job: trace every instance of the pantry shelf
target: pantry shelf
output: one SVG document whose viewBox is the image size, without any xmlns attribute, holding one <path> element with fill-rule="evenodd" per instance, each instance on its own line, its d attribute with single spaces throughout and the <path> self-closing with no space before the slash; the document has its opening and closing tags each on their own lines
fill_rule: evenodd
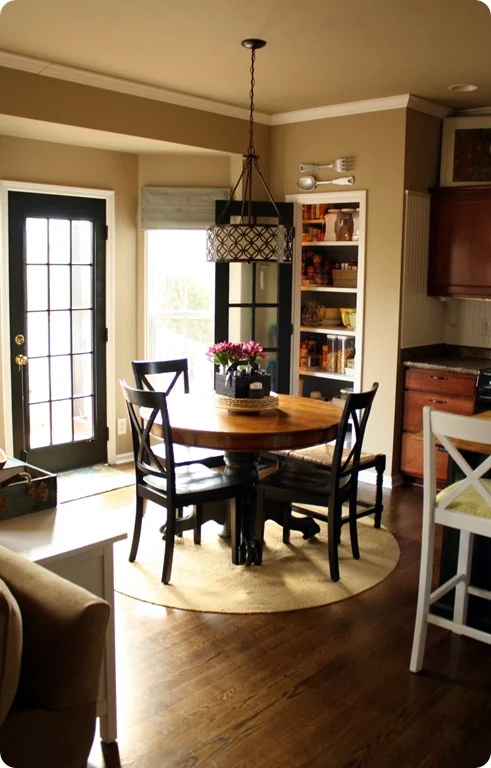
<svg viewBox="0 0 491 768">
<path fill-rule="evenodd" d="M 315 368 L 300 368 L 298 372 L 303 376 L 311 376 L 320 378 L 331 379 L 353 382 L 354 380 L 354 376 L 347 376 L 343 374 L 337 373 L 326 372 L 320 368 Z"/>
<path fill-rule="evenodd" d="M 329 286 L 305 285 L 305 284 L 301 286 L 301 291 L 307 291 L 339 293 L 343 293 L 348 294 L 348 293 L 355 294 L 357 293 L 357 288 L 344 288 Z"/>
<path fill-rule="evenodd" d="M 300 332 L 316 333 L 332 335 L 340 336 L 344 336 L 355 337 L 357 332 L 347 329 L 343 326 L 330 327 L 322 326 L 324 327 L 314 326 L 300 326 Z"/>
</svg>

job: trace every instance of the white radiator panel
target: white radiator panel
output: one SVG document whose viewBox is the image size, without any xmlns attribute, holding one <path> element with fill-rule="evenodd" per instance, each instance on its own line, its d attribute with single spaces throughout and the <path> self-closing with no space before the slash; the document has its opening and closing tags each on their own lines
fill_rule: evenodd
<svg viewBox="0 0 491 768">
<path fill-rule="evenodd" d="M 443 343 L 445 334 L 445 308 L 438 298 L 427 296 L 427 281 L 429 242 L 430 195 L 409 191 L 405 191 L 405 214 L 403 248 L 403 262 L 401 308 L 401 348 Z"/>
</svg>

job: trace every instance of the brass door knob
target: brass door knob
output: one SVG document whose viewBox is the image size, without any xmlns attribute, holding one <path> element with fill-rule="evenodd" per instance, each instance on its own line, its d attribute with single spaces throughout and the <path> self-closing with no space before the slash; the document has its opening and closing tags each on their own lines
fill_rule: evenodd
<svg viewBox="0 0 491 768">
<path fill-rule="evenodd" d="M 27 365 L 28 361 L 28 357 L 26 355 L 20 354 L 15 357 L 15 363 L 19 366 L 23 366 Z"/>
</svg>

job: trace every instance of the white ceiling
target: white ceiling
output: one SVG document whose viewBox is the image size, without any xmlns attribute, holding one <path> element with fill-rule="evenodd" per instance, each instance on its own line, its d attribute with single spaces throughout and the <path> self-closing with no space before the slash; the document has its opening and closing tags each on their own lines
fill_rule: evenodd
<svg viewBox="0 0 491 768">
<path fill-rule="evenodd" d="M 258 37 L 267 40 L 267 46 L 257 52 L 255 98 L 257 110 L 269 115 L 408 93 L 453 109 L 491 106 L 491 13 L 479 0 L 264 0 L 84 0 L 83 4 L 62 0 L 12 0 L 0 13 L 0 50 L 52 63 L 141 83 L 235 107 L 249 108 L 250 53 L 239 44 L 244 37 Z M 457 83 L 478 84 L 478 90 L 470 93 L 451 93 L 447 86 Z"/>
</svg>

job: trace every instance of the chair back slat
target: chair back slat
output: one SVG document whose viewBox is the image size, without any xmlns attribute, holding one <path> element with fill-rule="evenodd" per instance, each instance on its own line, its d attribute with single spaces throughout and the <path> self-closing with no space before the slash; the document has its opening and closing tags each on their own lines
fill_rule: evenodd
<svg viewBox="0 0 491 768">
<path fill-rule="evenodd" d="M 169 395 L 180 379 L 182 382 L 184 394 L 189 393 L 189 382 L 188 361 L 186 357 L 180 359 L 158 360 L 136 360 L 132 361 L 132 366 L 136 384 L 139 389 L 146 389 L 153 392 L 157 389 L 164 392 Z M 149 379 L 150 375 L 152 377 L 158 377 L 158 387 L 154 378 Z"/>
<path fill-rule="evenodd" d="M 483 477 L 491 470 L 491 455 L 486 456 L 477 467 L 471 467 L 462 452 L 465 448 L 459 448 L 454 441 L 459 440 L 469 443 L 491 444 L 491 423 L 486 419 L 460 415 L 435 410 L 426 405 L 423 409 L 424 458 L 424 480 L 425 492 L 428 499 L 433 499 L 435 505 L 441 510 L 447 509 L 454 502 L 467 490 L 474 488 L 486 504 L 491 507 L 491 495 L 488 489 L 482 482 Z M 443 446 L 457 467 L 461 470 L 463 477 L 456 481 L 450 491 L 446 492 L 436 505 L 435 501 L 437 492 L 436 483 L 436 467 L 435 450 L 438 444 Z"/>
<path fill-rule="evenodd" d="M 364 436 L 373 401 L 379 385 L 375 382 L 367 392 L 355 393 L 350 393 L 347 397 L 335 444 L 332 468 L 333 478 L 340 477 L 350 477 L 358 471 Z M 352 427 L 352 444 L 349 452 L 345 453 L 345 444 L 350 423 Z"/>
<path fill-rule="evenodd" d="M 154 475 L 164 480 L 163 491 L 170 501 L 175 497 L 175 468 L 172 433 L 170 428 L 167 405 L 167 397 L 166 393 L 136 389 L 129 386 L 124 380 L 120 380 L 120 385 L 126 402 L 132 434 L 135 468 L 138 483 L 144 475 Z M 152 431 L 157 424 L 165 447 L 165 461 L 160 455 L 155 453 L 152 442 L 153 438 Z"/>
</svg>

